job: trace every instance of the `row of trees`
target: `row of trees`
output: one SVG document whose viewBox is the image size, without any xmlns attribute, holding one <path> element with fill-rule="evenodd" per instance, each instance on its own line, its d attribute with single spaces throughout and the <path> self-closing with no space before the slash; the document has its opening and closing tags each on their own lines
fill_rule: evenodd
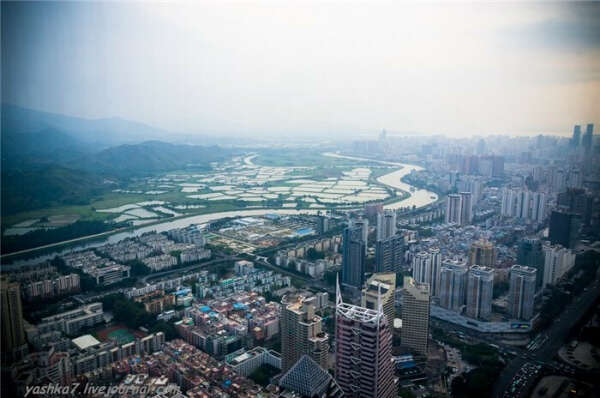
<svg viewBox="0 0 600 398">
<path fill-rule="evenodd" d="M 58 242 L 62 242 L 84 236 L 92 235 L 112 230 L 119 226 L 118 224 L 106 223 L 102 221 L 76 221 L 75 223 L 61 227 L 52 229 L 40 229 L 28 232 L 22 235 L 10 235 L 8 236 L 2 235 L 2 253 L 4 254 L 38 247 Z"/>
</svg>

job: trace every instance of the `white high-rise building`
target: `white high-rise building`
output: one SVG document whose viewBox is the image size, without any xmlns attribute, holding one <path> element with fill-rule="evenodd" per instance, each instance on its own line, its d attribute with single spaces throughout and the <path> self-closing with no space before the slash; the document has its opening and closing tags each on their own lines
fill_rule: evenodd
<svg viewBox="0 0 600 398">
<path fill-rule="evenodd" d="M 544 257 L 543 287 L 556 284 L 559 279 L 573 267 L 575 263 L 576 255 L 572 251 L 558 244 L 556 245 L 544 245 L 543 249 Z"/>
<path fill-rule="evenodd" d="M 491 306 L 493 295 L 493 286 L 494 270 L 489 267 L 479 266 L 475 265 L 469 270 L 467 287 L 466 310 L 467 316 L 474 318 L 487 318 L 491 313 Z"/>
<path fill-rule="evenodd" d="M 460 225 L 467 225 L 471 224 L 473 218 L 472 209 L 472 196 L 471 192 L 460 192 L 459 194 L 461 198 L 460 207 L 461 205 L 461 210 Z"/>
<path fill-rule="evenodd" d="M 439 296 L 440 273 L 442 264 L 441 254 L 438 248 L 434 248 L 427 252 L 418 252 L 413 258 L 413 271 L 412 276 L 415 281 L 419 283 L 427 283 L 430 287 L 430 294 L 433 296 Z"/>
<path fill-rule="evenodd" d="M 526 219 L 535 221 L 539 223 L 543 222 L 545 215 L 545 209 L 546 197 L 544 193 L 538 192 L 531 192 L 526 190 L 505 188 L 502 193 L 501 215 L 505 217 Z"/>
<path fill-rule="evenodd" d="M 543 223 L 546 213 L 546 194 L 539 192 L 535 192 L 532 194 L 531 213 L 531 219 L 539 223 Z"/>
<path fill-rule="evenodd" d="M 446 209 L 445 222 L 447 223 L 460 224 L 462 219 L 461 210 L 461 196 L 457 194 L 451 194 L 447 196 L 447 205 Z"/>
<path fill-rule="evenodd" d="M 440 275 L 439 293 L 440 299 L 440 306 L 453 311 L 460 312 L 465 302 L 465 295 L 468 269 L 466 263 L 458 260 L 443 260 Z"/>
<path fill-rule="evenodd" d="M 534 307 L 534 300 L 536 285 L 536 269 L 532 267 L 518 265 L 514 265 L 511 269 L 510 274 L 509 301 L 509 312 L 513 319 L 529 320 L 533 317 Z"/>
<path fill-rule="evenodd" d="M 482 187 L 483 185 L 481 177 L 475 176 L 461 176 L 460 179 L 456 184 L 459 192 L 470 192 L 472 195 L 472 201 L 473 205 L 477 203 L 481 199 L 482 191 Z"/>
</svg>

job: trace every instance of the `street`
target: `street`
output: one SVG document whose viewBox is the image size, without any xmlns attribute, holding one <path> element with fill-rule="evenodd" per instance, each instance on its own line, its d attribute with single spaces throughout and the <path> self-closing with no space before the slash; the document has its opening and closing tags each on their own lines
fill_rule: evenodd
<svg viewBox="0 0 600 398">
<path fill-rule="evenodd" d="M 500 398 L 509 387 L 514 377 L 524 364 L 531 361 L 540 363 L 549 363 L 557 352 L 559 348 L 563 345 L 571 327 L 579 320 L 596 301 L 600 296 L 600 283 L 597 276 L 596 281 L 588 286 L 588 289 L 570 303 L 565 309 L 561 315 L 545 333 L 548 335 L 548 341 L 536 350 L 524 355 L 518 355 L 506 365 L 496 381 L 494 388 L 493 397 Z"/>
</svg>

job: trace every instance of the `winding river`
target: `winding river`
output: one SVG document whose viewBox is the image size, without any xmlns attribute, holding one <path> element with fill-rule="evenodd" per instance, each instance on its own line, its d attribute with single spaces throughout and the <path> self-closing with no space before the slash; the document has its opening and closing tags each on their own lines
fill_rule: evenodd
<svg viewBox="0 0 600 398">
<path fill-rule="evenodd" d="M 388 204 L 383 207 L 386 209 L 396 209 L 406 207 L 423 207 L 437 201 L 438 197 L 436 193 L 414 187 L 414 192 L 412 190 L 413 186 L 403 182 L 402 178 L 412 172 L 413 170 L 418 171 L 423 170 L 423 167 L 408 164 L 393 162 L 376 160 L 367 158 L 348 156 L 328 152 L 323 154 L 324 156 L 361 161 L 367 161 L 392 166 L 402 167 L 399 170 L 380 176 L 377 181 L 389 187 L 407 192 L 411 195 L 406 199 Z"/>
<path fill-rule="evenodd" d="M 183 228 L 195 224 L 203 224 L 224 218 L 231 217 L 259 216 L 267 214 L 292 215 L 303 214 L 317 214 L 321 209 L 275 209 L 266 208 L 260 209 L 241 210 L 211 213 L 181 218 L 174 220 L 137 228 L 130 231 L 116 233 L 108 236 L 104 241 L 87 242 L 32 259 L 16 261 L 9 265 L 31 264 L 53 258 L 57 254 L 102 246 L 107 243 L 116 243 L 126 238 L 137 236 L 150 231 L 161 232 L 177 228 Z M 366 158 L 347 156 L 329 152 L 323 154 L 324 156 L 361 161 L 368 161 L 402 168 L 379 177 L 377 181 L 389 187 L 410 193 L 409 197 L 399 201 L 385 205 L 384 209 L 396 209 L 404 207 L 422 207 L 434 202 L 438 199 L 437 194 L 423 189 L 416 189 L 411 192 L 412 186 L 401 181 L 401 179 L 413 170 L 423 170 L 421 166 L 392 162 L 375 160 Z M 34 252 L 36 248 L 28 250 Z M 251 163 L 251 159 L 246 163 Z"/>
</svg>

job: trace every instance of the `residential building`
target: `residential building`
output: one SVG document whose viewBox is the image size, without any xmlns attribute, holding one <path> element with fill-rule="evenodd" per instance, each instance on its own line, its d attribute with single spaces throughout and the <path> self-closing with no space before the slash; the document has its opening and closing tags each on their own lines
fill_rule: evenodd
<svg viewBox="0 0 600 398">
<path fill-rule="evenodd" d="M 475 265 L 470 268 L 468 275 L 466 306 L 466 312 L 467 316 L 477 319 L 487 319 L 491 313 L 491 306 L 493 295 L 493 288 L 494 270 L 489 267 Z"/>
<path fill-rule="evenodd" d="M 560 245 L 545 245 L 543 248 L 543 254 L 544 260 L 543 273 L 540 275 L 542 280 L 542 286 L 545 287 L 551 285 L 555 285 L 559 279 L 573 267 L 575 263 L 576 255 L 570 250 Z"/>
<path fill-rule="evenodd" d="M 431 296 L 437 297 L 439 294 L 439 282 L 442 263 L 442 259 L 440 251 L 438 248 L 433 248 L 426 252 L 419 252 L 413 257 L 412 276 L 415 281 L 419 283 L 429 283 Z"/>
<path fill-rule="evenodd" d="M 395 317 L 395 305 L 394 301 L 396 286 L 396 273 L 392 272 L 388 273 L 375 273 L 366 281 L 365 286 L 362 291 L 361 302 L 361 306 L 369 309 L 376 310 L 378 305 L 381 303 L 389 325 L 392 325 Z"/>
<path fill-rule="evenodd" d="M 465 298 L 467 279 L 467 274 L 468 270 L 467 266 L 464 262 L 457 260 L 443 260 L 440 275 L 440 295 L 440 306 L 447 309 L 457 312 L 461 312 L 465 302 Z"/>
<path fill-rule="evenodd" d="M 286 372 L 299 360 L 302 355 L 308 355 L 323 368 L 327 368 L 327 361 L 329 345 L 329 339 L 328 334 L 324 332 L 321 317 L 315 314 L 315 297 L 308 297 L 293 295 L 287 295 L 282 298 L 282 310 L 280 318 L 281 322 L 281 340 L 282 362 L 282 371 Z"/>
<path fill-rule="evenodd" d="M 460 204 L 461 208 L 460 213 L 460 225 L 467 225 L 471 224 L 473 217 L 473 213 L 472 209 L 473 205 L 472 196 L 471 192 L 460 192 Z"/>
<path fill-rule="evenodd" d="M 534 309 L 534 302 L 536 278 L 536 272 L 535 268 L 518 265 L 514 265 L 511 269 L 510 276 L 509 299 L 509 313 L 513 319 L 529 320 L 533 317 Z"/>
<path fill-rule="evenodd" d="M 479 240 L 474 242 L 471 246 L 469 254 L 468 265 L 479 265 L 489 267 L 495 267 L 496 263 L 496 251 L 494 246 L 491 242 L 483 238 Z"/>
<path fill-rule="evenodd" d="M 104 322 L 102 303 L 98 302 L 94 303 L 91 303 L 73 310 L 65 312 L 42 318 L 41 323 L 37 325 L 37 326 L 41 333 L 57 330 L 69 335 L 73 335 L 77 333 L 83 328 L 91 327 L 100 323 Z"/>
<path fill-rule="evenodd" d="M 405 241 L 403 236 L 398 235 L 394 235 L 386 239 L 377 241 L 375 247 L 375 272 L 398 272 L 401 268 L 404 256 L 405 246 Z"/>
<path fill-rule="evenodd" d="M 402 290 L 402 318 L 401 341 L 402 345 L 410 348 L 421 355 L 427 356 L 429 329 L 430 307 L 430 292 L 429 285 L 425 283 L 420 283 L 409 277 L 405 277 Z"/>
<path fill-rule="evenodd" d="M 461 208 L 461 196 L 457 194 L 449 194 L 447 198 L 447 204 L 445 218 L 445 223 L 460 224 L 462 220 Z"/>
<path fill-rule="evenodd" d="M 3 360 L 10 361 L 14 361 L 23 357 L 27 352 L 27 343 L 25 337 L 22 309 L 20 286 L 18 282 L 10 282 L 4 278 L 0 279 L 1 293 L 1 308 L 2 354 Z"/>
<path fill-rule="evenodd" d="M 546 216 L 546 195 L 541 192 L 535 192 L 519 189 L 511 189 L 505 188 L 502 192 L 501 215 L 505 217 L 525 219 L 534 221 L 538 223 L 542 223 Z"/>
</svg>

